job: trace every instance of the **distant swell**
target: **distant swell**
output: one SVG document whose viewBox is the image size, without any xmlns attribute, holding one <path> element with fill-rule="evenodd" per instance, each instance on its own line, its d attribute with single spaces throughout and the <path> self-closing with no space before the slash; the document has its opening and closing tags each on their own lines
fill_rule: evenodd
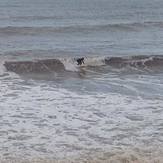
<svg viewBox="0 0 163 163">
<path fill-rule="evenodd" d="M 85 70 L 88 68 L 92 67 L 97 68 L 101 67 L 101 70 L 105 65 L 105 67 L 109 66 L 108 73 L 111 68 L 115 68 L 120 70 L 123 68 L 127 68 L 132 67 L 137 69 L 137 70 L 141 69 L 158 70 L 162 70 L 163 72 L 163 56 L 134 56 L 130 57 L 108 57 L 102 58 L 96 57 L 92 58 L 86 57 L 84 61 L 86 62 L 81 66 L 77 65 L 76 59 L 75 58 L 71 58 L 53 59 L 49 59 L 33 61 L 5 61 L 4 65 L 8 71 L 10 71 L 18 73 L 38 73 L 57 72 L 70 71 L 74 71 L 74 72 L 84 68 Z"/>
<path fill-rule="evenodd" d="M 55 27 L 49 26 L 35 27 L 31 27 L 23 26 L 25 27 L 14 26 L 0 27 L 0 35 L 30 35 L 37 34 L 39 35 L 44 34 L 61 33 L 65 33 L 70 32 L 68 33 L 75 32 L 83 32 L 108 31 L 114 32 L 114 31 L 118 32 L 116 31 L 138 31 L 145 28 L 146 30 L 153 27 L 160 28 L 162 29 L 163 25 L 163 22 L 132 22 L 130 23 L 104 24 L 80 25 L 78 25 L 62 26 Z"/>
</svg>

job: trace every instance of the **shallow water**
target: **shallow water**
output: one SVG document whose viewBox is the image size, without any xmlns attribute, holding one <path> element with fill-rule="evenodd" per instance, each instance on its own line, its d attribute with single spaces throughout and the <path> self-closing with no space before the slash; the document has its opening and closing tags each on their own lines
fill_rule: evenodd
<svg viewBox="0 0 163 163">
<path fill-rule="evenodd" d="M 0 107 L 0 155 L 2 160 L 7 159 L 9 161 L 19 160 L 18 163 L 24 160 L 43 159 L 47 159 L 47 162 L 62 159 L 92 160 L 96 159 L 109 161 L 122 162 L 126 159 L 130 162 L 134 162 L 134 159 L 140 162 L 162 160 L 163 134 L 162 120 L 163 112 L 163 61 L 162 52 L 163 32 L 162 30 L 163 24 L 162 20 L 163 16 L 163 4 L 161 0 L 152 1 L 142 0 L 144 1 L 96 0 L 89 1 L 73 0 L 48 1 L 38 0 L 31 1 L 7 0 L 0 3 Z M 78 66 L 75 60 L 81 56 L 85 56 L 84 65 Z"/>
</svg>

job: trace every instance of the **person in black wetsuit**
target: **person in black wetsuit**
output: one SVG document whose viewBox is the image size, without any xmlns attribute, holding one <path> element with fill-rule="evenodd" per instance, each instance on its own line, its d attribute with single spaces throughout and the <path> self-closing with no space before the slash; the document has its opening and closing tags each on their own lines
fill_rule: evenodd
<svg viewBox="0 0 163 163">
<path fill-rule="evenodd" d="M 84 64 L 84 57 L 80 58 L 78 58 L 76 59 L 77 63 L 77 65 L 81 65 Z"/>
</svg>

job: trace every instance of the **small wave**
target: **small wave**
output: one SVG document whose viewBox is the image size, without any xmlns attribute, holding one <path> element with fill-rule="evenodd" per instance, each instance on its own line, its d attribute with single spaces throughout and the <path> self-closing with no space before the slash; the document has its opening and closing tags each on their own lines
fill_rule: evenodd
<svg viewBox="0 0 163 163">
<path fill-rule="evenodd" d="M 135 68 L 138 70 L 147 70 L 145 69 L 152 70 L 159 70 L 159 71 L 163 69 L 163 56 L 135 56 L 129 57 L 125 56 L 127 57 L 85 57 L 84 60 L 84 64 L 80 65 L 77 64 L 77 58 L 68 58 L 52 59 L 48 59 L 29 61 L 5 61 L 4 65 L 8 71 L 10 71 L 18 73 L 34 73 L 61 72 L 66 71 L 77 72 L 83 70 L 88 70 L 92 67 L 95 71 L 98 68 L 103 68 L 109 66 L 108 73 L 113 68 L 115 68 L 121 70 L 125 68 Z"/>
<path fill-rule="evenodd" d="M 31 16 L 27 15 L 29 16 L 6 16 L 0 17 L 0 20 L 8 20 L 13 21 L 11 20 L 16 21 L 33 21 L 38 20 L 36 21 L 41 20 L 58 20 L 59 19 L 60 20 L 64 18 L 61 16 L 43 16 L 45 15 L 39 16 L 35 15 Z"/>
<path fill-rule="evenodd" d="M 0 34 L 3 35 L 10 35 L 8 36 L 15 35 L 36 35 L 47 34 L 60 33 L 64 33 L 81 32 L 86 32 L 109 31 L 113 32 L 114 31 L 138 31 L 145 28 L 146 30 L 149 28 L 155 27 L 162 28 L 163 26 L 163 22 L 133 22 L 131 23 L 124 23 L 106 24 L 101 24 L 83 25 L 76 25 L 64 26 L 54 27 L 48 26 L 36 27 L 18 26 L 14 26 L 0 27 Z"/>
<path fill-rule="evenodd" d="M 11 16 L 10 19 L 14 20 L 18 20 L 16 21 L 21 20 L 25 21 L 34 20 L 49 20 L 53 19 L 51 20 L 63 19 L 63 17 L 61 16 L 43 16 L 45 15 L 41 16 L 33 15 L 35 16 L 17 16 L 15 17 Z"/>
</svg>

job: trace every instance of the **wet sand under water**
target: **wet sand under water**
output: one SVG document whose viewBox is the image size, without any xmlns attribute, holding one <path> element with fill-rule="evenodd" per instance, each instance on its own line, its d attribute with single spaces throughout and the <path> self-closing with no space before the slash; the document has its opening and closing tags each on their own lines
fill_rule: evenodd
<svg viewBox="0 0 163 163">
<path fill-rule="evenodd" d="M 116 151 L 100 152 L 95 152 L 93 151 L 89 153 L 82 155 L 78 157 L 70 157 L 62 159 L 46 158 L 39 158 L 25 159 L 21 158 L 9 159 L 4 159 L 6 160 L 1 159 L 0 163 L 162 163 L 163 161 L 163 151 L 158 151 L 160 152 L 153 151 L 153 153 L 151 153 L 148 151 L 141 151 L 141 154 L 140 151 L 134 152 L 130 150 L 126 150 L 125 152 L 120 150 L 114 150 Z"/>
</svg>

